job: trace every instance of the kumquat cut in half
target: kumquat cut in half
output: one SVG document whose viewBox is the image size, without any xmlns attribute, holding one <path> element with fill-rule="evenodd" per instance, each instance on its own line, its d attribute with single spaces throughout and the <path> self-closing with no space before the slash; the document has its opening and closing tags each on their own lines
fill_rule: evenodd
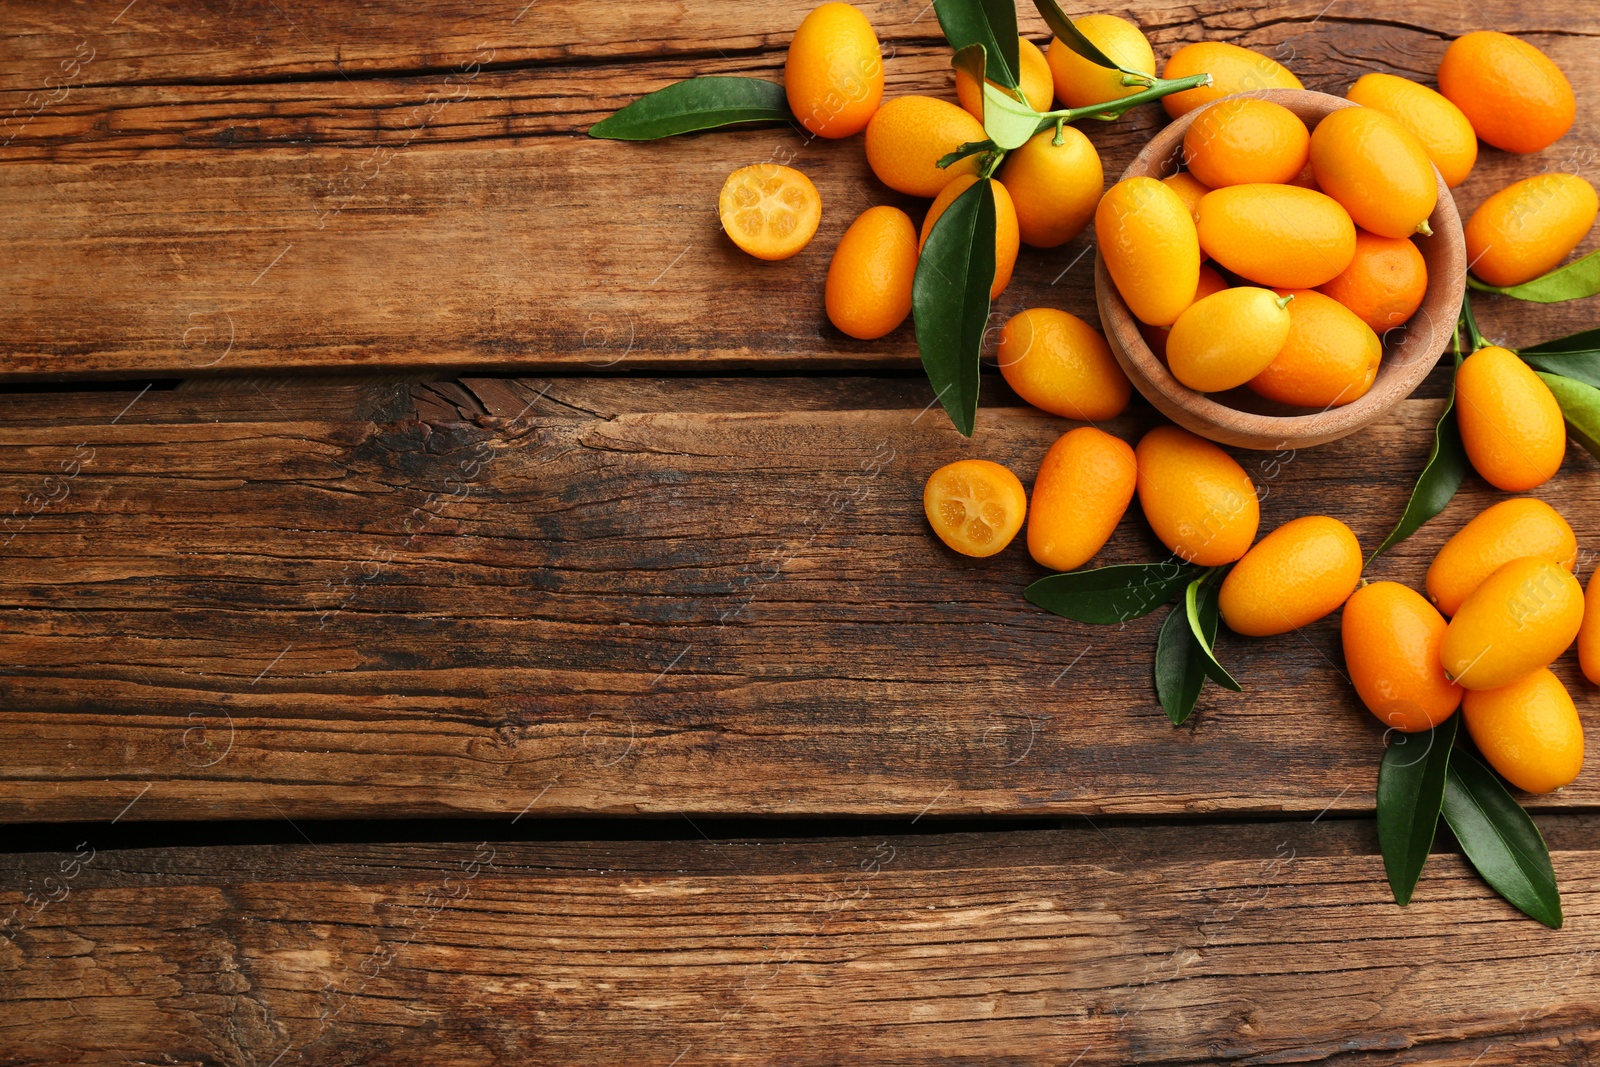
<svg viewBox="0 0 1600 1067">
<path fill-rule="evenodd" d="M 740 168 L 728 176 L 719 195 L 719 212 L 723 228 L 738 247 L 751 255 L 764 260 L 782 260 L 793 256 L 806 247 L 817 230 L 821 215 L 821 199 L 814 185 L 802 172 L 769 162 Z"/>
<path fill-rule="evenodd" d="M 924 509 L 930 524 L 941 541 L 956 552 L 973 557 L 984 557 L 996 554 L 1005 548 L 1022 528 L 1027 508 L 1026 494 L 1020 480 L 1007 468 L 987 460 L 972 459 L 954 462 L 938 469 L 929 477 L 924 490 Z"/>
</svg>

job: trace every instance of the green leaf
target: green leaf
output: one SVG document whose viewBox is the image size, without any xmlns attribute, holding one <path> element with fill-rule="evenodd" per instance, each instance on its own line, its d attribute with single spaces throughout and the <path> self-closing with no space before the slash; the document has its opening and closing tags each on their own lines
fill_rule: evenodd
<svg viewBox="0 0 1600 1067">
<path fill-rule="evenodd" d="M 1168 614 L 1158 637 L 1154 668 L 1158 699 L 1173 725 L 1182 725 L 1192 712 L 1209 674 L 1211 657 L 1207 649 L 1213 647 L 1220 626 L 1215 584 L 1204 584 L 1197 598 L 1196 611 L 1199 624 L 1198 634 L 1189 613 L 1187 599 L 1182 610 L 1175 609 Z"/>
<path fill-rule="evenodd" d="M 986 144 L 992 148 L 1015 149 L 1035 133 L 1043 117 L 1024 101 L 1019 100 L 1020 90 L 1007 90 L 999 88 L 985 78 L 986 54 L 983 44 L 972 44 L 957 52 L 952 64 L 973 79 L 982 89 L 980 95 L 981 121 L 990 138 L 977 144 Z M 973 152 L 967 151 L 975 142 L 959 145 L 956 151 L 941 158 L 939 165 L 943 166 Z"/>
<path fill-rule="evenodd" d="M 991 181 L 981 179 L 962 192 L 938 218 L 920 254 L 913 282 L 913 312 L 915 331 L 923 366 L 936 394 L 959 431 L 970 438 L 974 427 L 979 387 L 979 366 L 981 343 L 989 312 L 989 293 L 995 273 L 995 204 Z"/>
<path fill-rule="evenodd" d="M 1105 625 L 1118 624 L 1145 616 L 1177 595 L 1199 570 L 1191 565 L 1168 561 L 1158 564 L 1121 565 L 1054 575 L 1038 580 L 1028 587 L 1024 596 L 1032 603 L 1056 614 L 1080 622 Z"/>
<path fill-rule="evenodd" d="M 1557 930 L 1563 923 L 1559 894 L 1547 846 L 1534 823 L 1495 775 L 1471 751 L 1458 747 L 1449 760 L 1442 807 L 1443 815 L 1473 866 L 1494 890 L 1522 912 Z"/>
<path fill-rule="evenodd" d="M 1521 353 L 1534 354 L 1583 353 L 1600 353 L 1600 327 L 1564 337 L 1541 343 L 1522 349 Z"/>
<path fill-rule="evenodd" d="M 1010 97 L 989 83 L 983 82 L 984 108 L 984 127 L 990 138 L 1000 149 L 1010 150 L 1019 148 L 1037 132 L 1043 116 L 1026 103 Z"/>
<path fill-rule="evenodd" d="M 638 99 L 590 128 L 591 137 L 625 140 L 649 140 L 733 124 L 758 121 L 793 122 L 783 84 L 741 77 L 707 76 L 680 81 Z"/>
<path fill-rule="evenodd" d="M 1381 763 L 1377 793 L 1377 829 L 1387 875 L 1397 905 L 1408 905 L 1433 843 L 1444 796 L 1446 775 L 1460 716 L 1454 714 L 1432 730 L 1398 734 L 1387 747 Z"/>
<path fill-rule="evenodd" d="M 1462 483 L 1470 466 L 1454 410 L 1455 388 L 1453 379 L 1446 404 L 1436 426 L 1433 448 L 1417 481 L 1401 518 L 1395 527 L 1367 560 L 1368 565 L 1387 549 L 1408 537 L 1447 506 Z"/>
<path fill-rule="evenodd" d="M 1477 290 L 1502 294 L 1526 301 L 1542 303 L 1552 303 L 1584 298 L 1600 294 L 1600 251 L 1595 251 L 1573 262 L 1532 280 L 1515 286 L 1499 287 L 1489 285 L 1470 275 L 1467 280 L 1470 287 Z"/>
<path fill-rule="evenodd" d="M 1564 377 L 1585 383 L 1591 386 L 1600 387 L 1600 349 L 1592 351 L 1577 351 L 1548 354 L 1524 351 L 1518 353 L 1525 363 L 1537 371 Z"/>
<path fill-rule="evenodd" d="M 1191 714 L 1201 693 L 1205 679 L 1204 656 L 1190 629 L 1186 612 L 1175 608 L 1167 616 L 1159 633 L 1154 662 L 1154 677 L 1158 700 L 1173 726 L 1182 725 Z"/>
<path fill-rule="evenodd" d="M 1102 67 L 1119 70 L 1123 68 L 1076 28 L 1072 21 L 1062 10 L 1055 0 L 1035 0 L 1035 5 L 1056 38 L 1079 55 L 1090 62 Z"/>
<path fill-rule="evenodd" d="M 1016 89 L 1020 86 L 1019 40 L 1014 0 L 934 0 L 933 6 L 947 41 L 958 54 L 972 45 L 981 45 L 988 56 L 988 78 L 1007 88 Z"/>
<path fill-rule="evenodd" d="M 1221 568 L 1212 568 L 1189 584 L 1185 593 L 1185 610 L 1191 633 L 1202 654 L 1201 667 L 1205 674 L 1218 684 L 1234 692 L 1242 692 L 1242 687 L 1216 659 L 1213 646 L 1217 630 L 1216 619 L 1218 615 L 1217 600 Z"/>
<path fill-rule="evenodd" d="M 1539 376 L 1551 390 L 1560 405 L 1570 436 L 1593 455 L 1600 460 L 1600 388 L 1570 378 L 1541 372 Z"/>
</svg>

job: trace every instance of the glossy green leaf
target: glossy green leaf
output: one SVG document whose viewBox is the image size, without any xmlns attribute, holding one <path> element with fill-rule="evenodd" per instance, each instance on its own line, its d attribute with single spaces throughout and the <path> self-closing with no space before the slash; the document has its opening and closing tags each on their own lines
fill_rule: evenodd
<svg viewBox="0 0 1600 1067">
<path fill-rule="evenodd" d="M 1434 841 L 1445 790 L 1446 776 L 1460 716 L 1454 714 L 1434 729 L 1412 733 L 1396 733 L 1385 751 L 1380 768 L 1376 812 L 1378 836 L 1388 878 L 1397 905 L 1408 905 Z"/>
<path fill-rule="evenodd" d="M 1214 641 L 1217 630 L 1216 620 L 1218 616 L 1217 597 L 1221 574 L 1220 569 L 1213 568 L 1191 582 L 1186 588 L 1184 605 L 1191 633 L 1202 655 L 1201 665 L 1206 676 L 1231 691 L 1242 692 L 1242 687 L 1217 660 L 1214 650 Z"/>
<path fill-rule="evenodd" d="M 1121 565 L 1049 576 L 1031 584 L 1024 595 L 1030 602 L 1060 616 L 1090 624 L 1118 624 L 1145 616 L 1178 595 L 1200 570 L 1191 565 L 1174 562 L 1157 564 Z"/>
<path fill-rule="evenodd" d="M 1565 377 L 1600 388 L 1600 327 L 1526 347 L 1518 351 L 1518 355 L 1536 371 Z"/>
<path fill-rule="evenodd" d="M 1524 348 L 1519 352 L 1529 354 L 1600 353 L 1600 328 L 1595 328 Z"/>
<path fill-rule="evenodd" d="M 1472 289 L 1502 294 L 1526 301 L 1542 303 L 1552 303 L 1584 298 L 1600 294 L 1600 251 L 1596 251 L 1573 262 L 1532 280 L 1515 286 L 1503 287 L 1491 286 L 1472 276 L 1468 275 L 1468 282 Z"/>
<path fill-rule="evenodd" d="M 990 139 L 999 147 L 1006 150 L 1018 149 L 1037 132 L 1043 116 L 1026 103 L 1015 99 L 988 83 L 983 83 L 985 103 L 984 112 L 984 128 Z"/>
<path fill-rule="evenodd" d="M 963 192 L 936 221 L 919 256 L 913 284 L 913 312 L 915 331 L 923 366 L 936 395 L 961 434 L 972 436 L 978 399 L 980 349 L 990 307 L 989 294 L 995 271 L 995 200 L 991 182 L 980 179 Z"/>
<path fill-rule="evenodd" d="M 1534 823 L 1497 777 L 1483 762 L 1467 749 L 1459 747 L 1450 756 L 1442 807 L 1443 815 L 1471 863 L 1493 889 L 1522 912 L 1552 928 L 1560 928 L 1563 921 L 1559 894 L 1547 846 Z"/>
<path fill-rule="evenodd" d="M 1158 700 L 1173 726 L 1182 725 L 1191 714 L 1202 691 L 1205 678 L 1205 654 L 1191 631 L 1186 610 L 1175 608 L 1167 616 L 1159 633 L 1154 662 L 1154 677 Z"/>
<path fill-rule="evenodd" d="M 1447 506 L 1468 473 L 1469 463 L 1454 410 L 1455 389 L 1453 380 L 1445 406 L 1436 426 L 1433 448 L 1415 486 L 1399 522 L 1367 560 L 1368 565 L 1388 548 L 1408 537 Z"/>
<path fill-rule="evenodd" d="M 649 140 L 734 124 L 759 121 L 793 122 L 783 84 L 742 77 L 706 76 L 681 81 L 642 97 L 591 127 L 589 133 L 591 137 L 626 140 Z"/>
<path fill-rule="evenodd" d="M 1525 362 L 1536 371 L 1567 378 L 1600 388 L 1600 350 L 1545 354 L 1524 351 L 1518 353 Z"/>
<path fill-rule="evenodd" d="M 1072 21 L 1063 11 L 1055 0 L 1035 0 L 1035 5 L 1056 39 L 1090 62 L 1102 67 L 1120 70 L 1124 69 L 1076 28 Z"/>
<path fill-rule="evenodd" d="M 1187 588 L 1193 589 L 1198 586 L 1194 613 L 1191 617 L 1187 589 L 1183 606 L 1169 613 L 1158 638 L 1154 668 L 1158 699 L 1173 725 L 1181 725 L 1189 717 L 1201 693 L 1205 679 L 1212 676 L 1214 659 L 1210 651 L 1214 646 L 1220 623 L 1217 601 L 1217 583 L 1203 581 L 1208 575 L 1204 573 L 1190 581 Z"/>
<path fill-rule="evenodd" d="M 957 51 L 952 64 L 982 86 L 980 106 L 982 110 L 980 118 L 989 136 L 985 144 L 1008 150 L 1020 147 L 1038 128 L 1042 115 L 1010 93 L 1021 91 L 1000 89 L 985 78 L 986 52 L 982 44 L 974 44 Z M 939 165 L 943 166 L 972 152 L 963 152 L 971 142 L 958 146 L 957 151 L 941 158 Z"/>
<path fill-rule="evenodd" d="M 1570 378 L 1541 372 L 1539 376 L 1551 390 L 1561 408 L 1570 437 L 1600 460 L 1600 388 Z"/>
<path fill-rule="evenodd" d="M 947 41 L 958 54 L 972 45 L 981 45 L 987 54 L 987 77 L 1002 86 L 1015 89 L 1020 85 L 1019 40 L 1014 0 L 934 0 L 933 6 Z"/>
</svg>

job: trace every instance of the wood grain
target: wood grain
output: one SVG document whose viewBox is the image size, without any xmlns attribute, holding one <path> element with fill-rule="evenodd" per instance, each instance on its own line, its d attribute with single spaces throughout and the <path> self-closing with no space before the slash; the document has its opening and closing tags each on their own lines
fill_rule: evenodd
<svg viewBox="0 0 1600 1067">
<path fill-rule="evenodd" d="M 968 455 L 1004 461 L 1029 482 L 1046 447 L 1071 424 L 1018 405 L 991 379 L 975 439 L 960 438 L 912 378 L 472 380 L 462 386 L 253 386 L 216 392 L 170 391 L 13 395 L 0 399 L 0 500 L 7 503 L 0 626 L 0 806 L 22 820 L 275 818 L 544 813 L 1302 813 L 1370 811 L 1383 732 L 1344 682 L 1335 619 L 1274 641 L 1224 638 L 1221 654 L 1248 688 L 1241 698 L 1210 689 L 1187 727 L 1173 730 L 1155 704 L 1149 670 L 1159 614 L 1118 629 L 1070 624 L 1025 603 L 1022 590 L 1042 574 L 1018 544 L 988 562 L 954 556 L 928 533 L 920 488 L 935 466 Z M 1263 530 L 1304 513 L 1332 511 L 1372 547 L 1394 522 L 1429 446 L 1439 401 L 1412 400 L 1392 420 L 1315 451 L 1241 456 L 1264 494 Z M 1447 514 L 1380 561 L 1370 575 L 1420 584 L 1427 562 L 1448 534 L 1498 495 L 1473 478 Z M 1574 448 L 1565 473 L 1538 492 L 1567 514 L 1587 550 L 1600 543 L 1600 495 L 1591 458 Z M 1152 561 L 1163 555 L 1133 508 L 1098 563 Z M 1570 788 L 1529 802 L 1545 809 L 1594 806 L 1600 787 L 1587 771 Z M 1591 726 L 1596 697 L 1569 657 L 1560 666 Z M 1132 441 L 1153 415 L 1139 407 L 1107 428 Z"/>
<path fill-rule="evenodd" d="M 1107 827 L 1002 834 L 898 836 L 864 839 L 292 846 L 95 851 L 92 840 L 57 853 L 3 857 L 0 915 L 23 908 L 0 947 L 3 1063 L 474 1064 L 493 1062 L 675 1064 L 815 1062 L 1073 1064 L 1281 1063 L 1487 1065 L 1592 1063 L 1600 1048 L 1592 993 L 1600 950 L 1600 863 L 1594 819 L 1545 819 L 1564 896 L 1566 928 L 1546 931 L 1492 896 L 1455 854 L 1435 854 L 1408 909 L 1390 902 L 1369 825 L 1320 821 L 1243 826 Z"/>
<path fill-rule="evenodd" d="M 716 133 L 650 145 L 590 142 L 583 130 L 633 97 L 697 72 L 778 78 L 788 37 L 807 5 L 650 2 L 629 5 L 627 18 L 595 0 L 534 6 L 401 3 L 289 13 L 280 5 L 180 5 L 173 0 L 74 4 L 12 4 L 0 33 L 0 154 L 1 242 L 0 377 L 184 376 L 349 367 L 550 368 L 605 372 L 717 368 L 915 368 L 910 325 L 877 343 L 852 342 L 827 325 L 820 297 L 830 250 L 853 216 L 876 202 L 921 207 L 886 191 L 866 169 L 858 140 L 821 146 L 785 128 Z M 1312 0 L 1289 4 L 1147 3 L 1134 12 L 1164 55 L 1190 39 L 1227 39 L 1281 56 L 1313 88 L 1339 92 L 1367 69 L 1430 77 L 1450 37 L 1485 24 L 1527 36 L 1564 66 L 1583 100 L 1600 88 L 1595 13 L 1552 3 L 1364 4 L 1357 15 Z M 725 241 L 710 205 L 729 170 L 768 158 L 793 163 L 814 178 L 827 208 L 818 237 L 803 255 L 779 265 L 755 264 Z M 890 93 L 950 93 L 948 61 L 925 2 L 865 4 L 886 46 Z M 1047 304 L 1094 316 L 1087 235 L 1058 250 L 1026 254 L 996 313 Z M 1488 150 L 1457 198 L 1467 211 L 1500 186 L 1545 167 L 1592 171 L 1600 119 L 1585 107 L 1572 134 L 1536 160 Z M 1533 308 L 1487 299 L 1485 326 L 1516 344 L 1531 343 L 1593 325 L 1587 305 Z M 1159 107 L 1090 132 L 1115 176 L 1158 127 Z M 1030 14 L 1023 28 L 1042 40 L 1042 23 Z"/>
</svg>

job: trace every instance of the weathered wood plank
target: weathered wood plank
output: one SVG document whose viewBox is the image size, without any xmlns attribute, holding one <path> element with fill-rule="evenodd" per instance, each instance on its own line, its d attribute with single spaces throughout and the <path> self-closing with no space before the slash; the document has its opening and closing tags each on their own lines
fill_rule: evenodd
<svg viewBox="0 0 1600 1067">
<path fill-rule="evenodd" d="M 488 10 L 401 4 L 288 17 L 280 9 L 182 16 L 171 6 L 140 2 L 72 84 L 39 97 L 52 66 L 73 53 L 81 26 L 111 19 L 110 8 L 23 5 L 3 44 L 19 58 L 0 82 L 0 141 L 0 241 L 11 255 L 0 266 L 0 376 L 185 376 L 335 367 L 550 368 L 621 371 L 696 367 L 915 367 L 910 326 L 877 343 L 855 343 L 830 327 L 820 302 L 831 247 L 858 211 L 876 202 L 921 207 L 882 188 L 867 170 L 858 141 L 821 145 L 785 129 L 717 133 L 657 145 L 594 143 L 581 134 L 598 117 L 641 93 L 697 71 L 778 77 L 787 37 L 804 4 L 632 4 L 625 20 L 606 4 L 536 5 L 509 27 L 519 4 Z M 1146 5 L 1138 11 L 1164 54 L 1184 40 L 1221 36 L 1280 54 L 1314 87 L 1339 91 L 1369 68 L 1428 76 L 1451 35 L 1486 23 L 1528 34 L 1564 65 L 1584 98 L 1600 87 L 1593 15 L 1548 4 L 1461 6 L 1440 1 L 1342 15 L 1321 5 Z M 724 175 L 737 166 L 770 158 L 793 162 L 816 181 L 828 210 L 814 245 L 783 265 L 754 264 L 722 236 L 712 206 Z M 949 94 L 951 74 L 923 2 L 868 4 L 890 50 L 889 91 Z M 997 313 L 1045 303 L 1093 316 L 1085 236 L 1058 250 L 1027 254 Z M 1536 161 L 1489 151 L 1458 199 L 1468 210 L 1500 185 L 1545 165 L 1592 170 L 1600 120 L 1586 108 L 1574 133 Z M 1587 306 L 1532 308 L 1505 303 L 1491 326 L 1521 344 L 1592 325 Z M 1123 122 L 1091 130 L 1114 176 L 1164 115 L 1152 107 Z"/>
<path fill-rule="evenodd" d="M 1493 897 L 1455 854 L 1434 855 L 1414 901 L 1404 912 L 1390 902 L 1369 824 L 1325 821 L 1222 827 L 1204 825 L 820 840 L 344 845 L 96 851 L 91 840 L 71 852 L 0 857 L 0 915 L 21 908 L 0 948 L 0 1036 L 8 1063 L 634 1063 L 816 1063 L 819 1057 L 880 1063 L 1153 1064 L 1208 1063 L 1573 1064 L 1592 1062 L 1600 1043 L 1592 996 L 1600 944 L 1600 856 L 1593 817 L 1545 820 L 1564 893 L 1566 928 L 1546 931 Z"/>
<path fill-rule="evenodd" d="M 1043 451 L 1069 424 L 1008 402 L 993 381 L 972 442 L 954 433 L 916 379 L 480 380 L 463 387 L 374 386 L 341 417 L 312 386 L 227 391 L 20 395 L 1 398 L 0 499 L 11 509 L 0 579 L 0 804 L 13 820 L 109 819 L 133 802 L 128 819 L 425 816 L 477 813 L 1114 813 L 1370 811 L 1382 731 L 1343 681 L 1335 620 L 1274 641 L 1225 640 L 1223 653 L 1249 688 L 1244 698 L 1210 691 L 1191 725 L 1174 731 L 1155 706 L 1148 673 L 1159 615 L 1119 630 L 1070 624 L 1027 605 L 1021 591 L 1041 573 L 1019 545 L 989 562 L 949 554 L 927 531 L 919 496 L 928 471 L 962 455 L 996 458 L 1029 481 Z M 1265 493 L 1264 530 L 1300 514 L 1331 509 L 1372 546 L 1395 520 L 1429 444 L 1439 402 L 1415 400 L 1392 421 L 1316 452 L 1242 457 Z M 1473 479 L 1446 516 L 1383 559 L 1372 574 L 1415 584 L 1449 531 L 1498 496 Z M 1569 516 L 1587 550 L 1600 543 L 1600 492 L 1591 458 L 1575 449 L 1567 472 L 1539 492 Z M 1100 563 L 1160 559 L 1158 547 L 1133 508 Z M 1600 786 L 1589 772 L 1538 807 L 1594 806 Z M 1592 724 L 1595 695 L 1568 659 L 1561 667 Z M 1109 427 L 1132 440 L 1151 415 L 1142 407 Z"/>
<path fill-rule="evenodd" d="M 0 91 L 51 90 L 61 85 L 59 63 L 84 41 L 95 54 L 72 85 L 211 85 L 370 78 L 391 73 L 442 72 L 476 58 L 486 44 L 497 53 L 492 65 L 550 66 L 611 61 L 616 63 L 781 52 L 810 5 L 764 1 L 743 4 L 720 0 L 696 4 L 643 0 L 629 5 L 625 15 L 603 0 L 479 3 L 456 0 L 392 0 L 355 7 L 322 7 L 290 12 L 269 3 L 185 3 L 175 0 L 16 0 L 0 33 L 10 63 L 0 75 Z M 1486 27 L 1542 39 L 1600 33 L 1600 19 L 1589 8 L 1548 0 L 1514 3 L 1498 0 L 1462 7 L 1439 1 L 1372 0 L 1349 10 L 1311 0 L 1202 0 L 1143 0 L 1127 10 L 1156 45 L 1168 48 L 1196 39 L 1219 39 L 1272 49 L 1285 39 L 1298 45 L 1291 57 L 1311 59 L 1308 34 L 1336 25 L 1368 25 L 1391 32 L 1367 38 L 1374 50 L 1405 52 L 1400 33 L 1443 38 Z M 939 40 L 936 21 L 926 5 L 898 0 L 862 0 L 860 5 L 884 43 Z M 1029 3 L 1018 4 L 1020 29 L 1032 39 L 1047 40 L 1048 29 Z"/>
</svg>

